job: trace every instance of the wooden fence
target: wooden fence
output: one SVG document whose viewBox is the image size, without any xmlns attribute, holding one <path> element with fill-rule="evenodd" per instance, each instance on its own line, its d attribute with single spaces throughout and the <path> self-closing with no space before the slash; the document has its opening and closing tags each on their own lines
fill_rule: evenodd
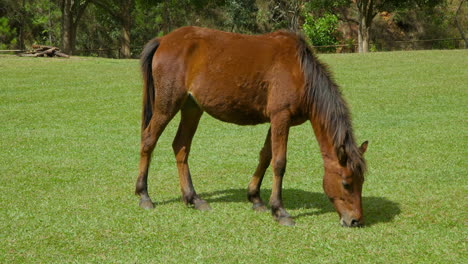
<svg viewBox="0 0 468 264">
<path fill-rule="evenodd" d="M 370 42 L 370 51 L 386 51 L 409 50 L 419 50 L 442 49 L 461 49 L 465 48 L 465 44 L 462 38 L 451 38 L 447 39 L 414 40 L 378 42 L 376 43 Z M 87 56 L 98 57 L 117 58 L 121 58 L 122 56 L 119 48 L 108 48 L 104 49 L 78 49 L 73 52 L 73 56 Z M 351 43 L 349 44 L 344 44 L 321 46 L 312 46 L 317 53 L 355 53 L 358 49 L 357 43 Z M 135 48 L 131 48 L 132 58 L 138 58 L 144 45 L 134 45 Z M 24 50 L 0 50 L 0 53 L 10 53 L 17 54 L 26 51 Z"/>
</svg>

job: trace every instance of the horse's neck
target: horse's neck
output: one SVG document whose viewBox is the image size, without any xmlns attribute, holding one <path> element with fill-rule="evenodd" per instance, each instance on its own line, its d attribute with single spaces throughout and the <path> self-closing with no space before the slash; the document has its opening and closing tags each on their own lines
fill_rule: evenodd
<svg viewBox="0 0 468 264">
<path fill-rule="evenodd" d="M 330 162 L 337 161 L 337 157 L 334 145 L 333 145 L 331 136 L 326 133 L 326 131 L 320 121 L 321 120 L 315 120 L 317 119 L 313 118 L 311 120 L 312 125 L 317 141 L 319 145 L 323 160 L 324 160 L 325 166 Z"/>
</svg>

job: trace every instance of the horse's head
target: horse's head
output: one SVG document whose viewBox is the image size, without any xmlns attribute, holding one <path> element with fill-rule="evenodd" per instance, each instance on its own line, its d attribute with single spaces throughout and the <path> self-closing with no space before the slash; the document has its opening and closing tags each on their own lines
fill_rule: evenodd
<svg viewBox="0 0 468 264">
<path fill-rule="evenodd" d="M 337 159 L 334 159 L 326 164 L 323 185 L 324 190 L 340 216 L 340 222 L 343 227 L 361 227 L 364 223 L 361 199 L 362 188 L 364 180 L 363 174 L 365 170 L 365 164 L 362 156 L 367 148 L 368 143 L 366 140 L 359 148 L 357 153 L 350 154 L 346 152 L 344 147 L 340 147 L 337 152 Z M 350 155 L 356 155 L 353 157 Z"/>
</svg>

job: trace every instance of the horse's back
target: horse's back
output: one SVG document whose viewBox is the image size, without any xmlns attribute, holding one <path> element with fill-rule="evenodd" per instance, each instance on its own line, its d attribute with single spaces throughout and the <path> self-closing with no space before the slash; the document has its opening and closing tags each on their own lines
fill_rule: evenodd
<svg viewBox="0 0 468 264">
<path fill-rule="evenodd" d="M 171 80 L 190 94 L 203 109 L 211 115 L 224 121 L 240 124 L 253 124 L 269 122 L 270 113 L 294 104 L 298 100 L 303 77 L 297 58 L 297 36 L 291 33 L 280 31 L 263 35 L 245 35 L 195 27 L 183 27 L 163 37 L 155 57 L 153 65 L 157 65 L 160 76 Z M 166 89 L 183 89 L 180 87 L 172 87 Z M 280 103 L 274 97 L 283 98 Z"/>
</svg>

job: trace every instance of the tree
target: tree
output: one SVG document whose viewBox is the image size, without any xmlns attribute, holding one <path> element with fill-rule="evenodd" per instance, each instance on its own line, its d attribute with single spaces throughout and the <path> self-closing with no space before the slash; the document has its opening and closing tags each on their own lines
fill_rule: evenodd
<svg viewBox="0 0 468 264">
<path fill-rule="evenodd" d="M 96 5 L 101 8 L 107 12 L 118 22 L 121 27 L 120 48 L 121 54 L 123 58 L 131 58 L 131 37 L 130 33 L 132 22 L 132 10 L 134 7 L 134 0 L 92 0 Z"/>
<path fill-rule="evenodd" d="M 442 3 L 446 0 L 315 0 L 315 6 L 328 10 L 338 15 L 339 19 L 347 22 L 351 22 L 358 25 L 358 49 L 361 54 L 369 51 L 369 42 L 371 38 L 370 34 L 373 21 L 377 14 L 385 11 L 388 12 L 393 12 L 400 9 L 421 8 L 422 6 L 430 8 Z"/>
<path fill-rule="evenodd" d="M 358 26 L 358 49 L 359 53 L 365 53 L 369 51 L 370 31 L 372 24 L 373 20 L 378 13 L 384 11 L 391 12 L 398 8 L 409 4 L 415 1 L 407 0 L 353 0 L 346 3 L 340 0 L 341 4 L 341 12 L 343 19 L 348 21 L 355 22 Z M 343 4 L 351 4 L 351 7 L 357 11 L 357 17 L 348 17 L 348 11 L 343 11 Z"/>
<path fill-rule="evenodd" d="M 355 3 L 358 10 L 358 23 L 359 27 L 358 34 L 358 50 L 361 54 L 363 52 L 365 53 L 369 51 L 369 32 L 372 22 L 372 21 L 377 14 L 377 12 L 375 9 L 375 0 L 356 0 Z"/>
<path fill-rule="evenodd" d="M 0 17 L 0 49 L 5 49 L 9 48 L 13 46 L 17 43 L 17 40 L 15 36 L 16 34 L 16 30 L 10 28 L 8 18 L 4 17 Z"/>
<path fill-rule="evenodd" d="M 455 17 L 457 27 L 461 36 L 463 39 L 465 44 L 465 48 L 468 48 L 468 40 L 464 33 L 461 20 L 462 20 L 460 17 L 461 8 L 465 0 L 461 0 L 457 9 Z"/>
<path fill-rule="evenodd" d="M 43 0 L 0 0 L 0 17 L 2 20 L 3 33 L 0 34 L 0 45 L 13 49 L 17 49 L 24 50 L 28 46 L 35 43 L 41 43 L 49 45 L 54 45 L 59 42 L 60 34 L 60 10 L 56 4 L 57 1 Z M 5 31 L 9 28 L 9 32 Z"/>
<path fill-rule="evenodd" d="M 301 15 L 301 10 L 302 6 L 306 0 L 270 0 L 270 8 L 268 11 L 270 14 L 271 19 L 270 20 L 271 27 L 274 29 L 285 28 L 295 32 L 300 31 L 302 18 Z M 312 0 L 312 2 L 316 0 Z"/>
<path fill-rule="evenodd" d="M 269 32 L 279 29 L 301 30 L 312 39 L 315 45 L 329 45 L 335 43 L 340 37 L 335 29 L 338 21 L 345 21 L 356 34 L 353 38 L 359 40 L 359 51 L 366 52 L 369 48 L 369 40 L 384 39 L 383 30 L 387 24 L 375 18 L 384 11 L 392 12 L 391 21 L 393 27 L 413 38 L 431 38 L 437 36 L 453 37 L 457 34 L 457 27 L 468 46 L 464 30 L 466 0 L 300 0 L 0 0 L 0 45 L 7 48 L 24 49 L 35 43 L 61 46 L 66 53 L 73 53 L 74 49 L 108 49 L 106 56 L 117 57 L 114 46 L 119 46 L 121 57 L 131 57 L 131 48 L 141 47 L 152 37 L 166 34 L 178 27 L 191 25 L 214 28 L 221 30 L 255 34 Z"/>
<path fill-rule="evenodd" d="M 423 7 L 426 8 L 432 8 L 445 2 L 445 0 L 352 0 L 354 1 L 358 11 L 358 19 L 359 29 L 358 34 L 359 48 L 359 52 L 364 52 L 364 53 L 369 51 L 370 29 L 374 18 L 378 13 L 386 11 L 388 12 L 392 12 L 403 9 L 408 9 L 415 8 L 419 9 Z"/>
<path fill-rule="evenodd" d="M 19 42 L 19 48 L 22 49 L 24 48 L 23 28 L 26 23 L 22 23 L 24 20 L 24 11 L 25 1 L 23 0 L 22 2 L 9 0 L 0 0 L 0 49 L 14 48 L 15 45 Z"/>
<path fill-rule="evenodd" d="M 258 9 L 255 4 L 255 0 L 227 0 L 226 3 L 226 13 L 228 18 L 225 22 L 230 31 L 235 32 L 255 32 L 256 26 L 256 16 Z"/>
<path fill-rule="evenodd" d="M 62 19 L 61 23 L 62 27 L 61 37 L 62 43 L 62 49 L 65 53 L 72 54 L 75 48 L 75 43 L 77 31 L 78 24 L 86 8 L 91 1 L 92 0 L 83 0 L 79 1 L 69 0 L 60 0 L 62 15 Z"/>
<path fill-rule="evenodd" d="M 314 46 L 325 46 L 336 45 L 337 43 L 336 33 L 338 25 L 338 18 L 333 14 L 327 13 L 319 17 L 317 17 L 310 15 L 306 14 L 305 21 L 303 25 L 303 29 L 305 34 L 311 41 Z M 326 50 L 330 51 L 334 50 L 333 46 L 326 49 Z"/>
</svg>

